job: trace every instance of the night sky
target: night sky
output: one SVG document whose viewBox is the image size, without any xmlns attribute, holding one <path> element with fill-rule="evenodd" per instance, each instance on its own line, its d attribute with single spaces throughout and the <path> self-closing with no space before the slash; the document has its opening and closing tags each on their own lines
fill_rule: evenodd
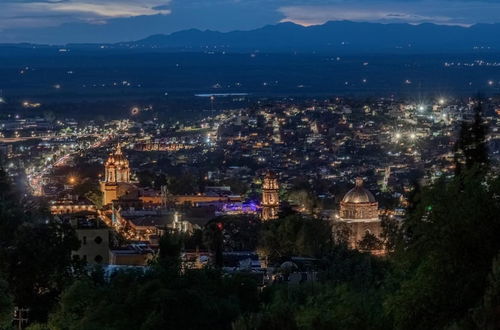
<svg viewBox="0 0 500 330">
<path fill-rule="evenodd" d="M 478 23 L 495 23 L 499 21 L 500 13 L 500 2 L 495 0 L 314 0 L 141 0 L 0 0 L 0 42 L 27 42 L 50 43 L 85 42 L 110 42 L 136 40 L 153 34 L 168 33 L 191 28 L 208 29 L 222 31 L 254 29 L 265 25 L 288 21 L 304 25 L 320 24 L 332 20 L 344 20 L 387 23 L 409 23 L 416 24 L 425 22 L 466 26 Z"/>
</svg>

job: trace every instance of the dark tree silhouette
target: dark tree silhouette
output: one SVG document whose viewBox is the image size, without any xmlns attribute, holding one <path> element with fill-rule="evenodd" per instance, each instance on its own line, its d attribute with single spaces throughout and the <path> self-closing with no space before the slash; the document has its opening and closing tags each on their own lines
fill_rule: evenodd
<svg viewBox="0 0 500 330">
<path fill-rule="evenodd" d="M 471 123 L 463 119 L 461 125 L 460 134 L 455 146 L 455 158 L 456 174 L 460 175 L 464 169 L 469 170 L 475 167 L 483 173 L 488 169 L 489 165 L 488 147 L 486 141 L 486 136 L 488 129 L 483 118 L 483 101 L 479 99 L 474 109 L 474 117 Z"/>
</svg>

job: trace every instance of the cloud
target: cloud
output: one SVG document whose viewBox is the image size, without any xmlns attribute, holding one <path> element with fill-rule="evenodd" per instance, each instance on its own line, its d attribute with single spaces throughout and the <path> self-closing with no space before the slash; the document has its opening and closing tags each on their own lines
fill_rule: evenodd
<svg viewBox="0 0 500 330">
<path fill-rule="evenodd" d="M 439 16 L 428 16 L 406 12 L 395 12 L 390 10 L 378 9 L 368 9 L 344 8 L 336 6 L 293 6 L 291 7 L 283 7 L 279 10 L 285 17 L 281 22 L 292 22 L 306 26 L 322 24 L 328 21 L 334 21 L 345 20 L 363 22 L 393 22 L 418 23 L 422 22 L 447 23 L 451 21 L 451 17 Z"/>
<path fill-rule="evenodd" d="M 456 25 L 469 25 L 477 23 L 496 23 L 500 14 L 500 3 L 491 1 L 471 0 L 416 0 L 412 1 L 380 0 L 357 0 L 338 0 L 336 1 L 325 1 L 321 4 L 315 0 L 315 4 L 281 6 L 278 10 L 284 17 L 281 22 L 292 22 L 306 26 L 322 24 L 328 21 L 343 20 L 388 23 L 406 23 L 415 24 L 427 22 L 439 24 Z"/>
<path fill-rule="evenodd" d="M 168 9 L 169 0 L 146 0 L 142 1 L 128 0 L 32 0 L 26 1 L 4 0 L 3 4 L 0 4 L 0 29 L 11 28 L 24 28 L 33 27 L 56 26 L 60 25 L 64 23 L 75 22 L 102 23 L 109 19 L 164 14 L 170 14 L 172 10 Z"/>
<path fill-rule="evenodd" d="M 85 13 L 107 18 L 126 17 L 160 14 L 168 14 L 171 12 L 163 5 L 142 5 L 138 2 L 122 3 L 124 2 L 108 3 L 76 2 L 56 2 L 58 3 L 43 4 L 43 7 L 56 12 Z"/>
</svg>

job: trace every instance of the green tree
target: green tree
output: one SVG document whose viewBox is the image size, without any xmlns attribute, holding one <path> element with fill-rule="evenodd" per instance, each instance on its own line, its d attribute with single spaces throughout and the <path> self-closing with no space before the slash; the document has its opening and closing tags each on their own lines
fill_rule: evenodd
<svg viewBox="0 0 500 330">
<path fill-rule="evenodd" d="M 383 242 L 373 234 L 368 232 L 363 236 L 363 238 L 358 242 L 358 246 L 360 250 L 365 251 L 381 250 L 383 247 Z"/>
<path fill-rule="evenodd" d="M 13 307 L 13 303 L 12 298 L 8 289 L 8 283 L 0 277 L 0 329 L 8 329 L 11 327 L 12 323 Z"/>
<path fill-rule="evenodd" d="M 264 223 L 260 235 L 258 250 L 264 256 L 272 263 L 288 259 L 293 256 L 320 257 L 329 251 L 333 243 L 332 230 L 329 223 L 323 220 L 302 218 L 300 215 L 292 215 L 280 219 L 269 221 Z"/>
<path fill-rule="evenodd" d="M 395 292 L 389 296 L 386 302 L 387 311 L 394 317 L 396 329 L 433 329 L 442 328 L 462 319 L 481 297 L 487 283 L 492 261 L 500 249 L 500 222 L 498 218 L 500 206 L 495 196 L 500 195 L 500 182 L 498 178 L 488 181 L 474 168 L 449 181 L 442 180 L 422 190 L 419 202 L 406 220 L 402 228 L 404 237 L 396 247 L 395 256 L 395 274 L 398 278 Z"/>
<path fill-rule="evenodd" d="M 312 214 L 316 205 L 316 201 L 314 197 L 309 190 L 301 189 L 297 190 L 289 191 L 288 196 L 288 201 L 293 204 L 298 206 L 306 211 L 307 213 Z"/>
<path fill-rule="evenodd" d="M 489 160 L 488 149 L 486 140 L 486 136 L 488 129 L 482 116 L 483 106 L 482 100 L 476 100 L 477 104 L 474 110 L 474 117 L 472 122 L 462 121 L 459 137 L 455 146 L 455 157 L 456 173 L 461 174 L 463 170 L 471 170 L 474 166 L 484 172 L 489 168 Z"/>
<path fill-rule="evenodd" d="M 224 241 L 223 234 L 224 226 L 224 222 L 216 219 L 217 220 L 210 221 L 205 227 L 203 234 L 203 241 L 205 246 L 214 254 L 215 260 L 214 262 L 216 267 L 221 268 L 223 265 L 223 259 Z"/>
<path fill-rule="evenodd" d="M 474 323 L 478 329 L 490 330 L 499 329 L 500 327 L 500 258 L 498 255 L 493 262 L 493 266 L 489 278 L 488 285 L 481 300 L 479 306 L 474 309 L 473 316 Z"/>
<path fill-rule="evenodd" d="M 5 279 L 8 283 L 9 291 L 15 305 L 24 308 L 30 308 L 30 319 L 34 321 L 45 320 L 49 311 L 57 300 L 58 296 L 65 286 L 71 279 L 71 251 L 78 248 L 79 243 L 70 225 L 53 222 L 49 217 L 48 211 L 29 199 L 22 200 L 13 187 L 5 172 L 0 169 L 0 272 L 4 274 Z"/>
<path fill-rule="evenodd" d="M 219 271 L 212 269 L 179 271 L 180 236 L 173 234 L 167 234 L 160 244 L 160 254 L 156 262 L 147 269 L 130 271 L 119 271 L 111 275 L 107 281 L 84 278 L 76 281 L 62 293 L 58 309 L 50 316 L 48 324 L 50 329 L 111 329 L 229 329 L 231 323 L 244 312 L 253 312 L 258 304 L 258 291 L 254 280 L 245 275 L 223 276 Z"/>
</svg>

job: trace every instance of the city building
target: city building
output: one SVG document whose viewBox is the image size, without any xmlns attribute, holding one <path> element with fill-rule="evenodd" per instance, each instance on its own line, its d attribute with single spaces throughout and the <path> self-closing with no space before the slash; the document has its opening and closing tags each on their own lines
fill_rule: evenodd
<svg viewBox="0 0 500 330">
<path fill-rule="evenodd" d="M 276 219 L 278 218 L 279 207 L 280 203 L 279 198 L 279 186 L 278 179 L 275 173 L 270 170 L 266 175 L 263 180 L 262 189 L 262 199 L 261 203 L 262 209 L 262 220 L 266 221 Z"/>
<path fill-rule="evenodd" d="M 382 245 L 375 242 L 374 238 L 380 242 L 382 231 L 381 221 L 379 216 L 378 203 L 373 195 L 368 189 L 364 188 L 362 178 L 357 178 L 355 187 L 348 191 L 340 203 L 339 217 L 337 221 L 347 226 L 348 232 L 348 246 L 354 249 L 367 250 L 374 254 L 384 254 L 384 249 Z M 371 239 L 372 242 L 366 242 Z"/>
<path fill-rule="evenodd" d="M 118 145 L 115 152 L 111 154 L 105 163 L 105 177 L 101 184 L 101 190 L 103 194 L 103 205 L 109 205 L 114 201 L 126 196 L 132 192 L 137 190 L 130 180 L 130 169 L 129 162 L 124 155 L 120 145 Z"/>
<path fill-rule="evenodd" d="M 110 242 L 109 238 L 110 234 L 109 228 L 97 218 L 91 219 L 87 219 L 84 217 L 79 217 L 77 218 L 72 218 L 71 221 L 72 225 L 75 229 L 77 237 L 80 242 L 80 248 L 72 253 L 73 257 L 86 262 L 91 265 L 102 264 L 109 264 Z"/>
<path fill-rule="evenodd" d="M 86 198 L 75 199 L 67 198 L 62 198 L 57 200 L 51 201 L 50 210 L 53 215 L 60 214 L 66 214 L 86 212 L 94 213 L 97 211 L 95 205 Z"/>
<path fill-rule="evenodd" d="M 126 247 L 118 249 L 114 249 L 110 251 L 109 258 L 110 264 L 114 265 L 131 266 L 146 266 L 153 260 L 155 252 L 146 244 L 131 244 Z"/>
</svg>

